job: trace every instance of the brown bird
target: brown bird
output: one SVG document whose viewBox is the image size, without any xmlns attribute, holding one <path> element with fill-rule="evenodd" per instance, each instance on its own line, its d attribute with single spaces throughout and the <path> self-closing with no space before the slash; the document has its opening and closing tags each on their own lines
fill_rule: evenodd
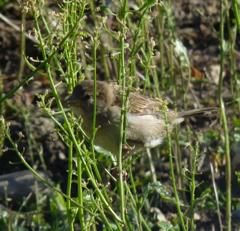
<svg viewBox="0 0 240 231">
<path fill-rule="evenodd" d="M 135 148 L 144 145 L 147 151 L 147 155 L 149 159 L 153 182 L 157 181 L 155 169 L 152 159 L 150 149 L 160 145 L 167 134 L 167 131 L 171 132 L 174 126 L 184 121 L 184 117 L 205 112 L 214 109 L 212 108 L 207 108 L 188 110 L 190 111 L 177 112 L 167 109 L 165 100 L 152 98 L 141 95 L 139 92 L 131 92 L 128 98 L 126 118 L 126 138 L 129 145 L 135 147 Z M 94 142 L 97 145 L 115 154 L 119 151 L 120 131 L 119 127 L 121 115 L 121 87 L 114 83 L 108 83 L 104 81 L 96 81 L 96 121 L 97 131 Z M 74 88 L 72 95 L 67 100 L 75 115 L 83 117 L 83 129 L 89 137 L 92 133 L 93 110 L 94 100 L 93 96 L 94 84 L 93 80 L 84 80 Z M 166 124 L 166 120 L 168 123 L 168 130 Z"/>
<path fill-rule="evenodd" d="M 126 138 L 128 142 L 134 141 L 133 144 L 138 143 L 142 143 L 147 148 L 153 148 L 161 144 L 164 138 L 167 134 L 166 125 L 166 116 L 169 126 L 169 131 L 171 131 L 174 126 L 184 121 L 184 117 L 205 112 L 214 109 L 212 108 L 206 108 L 190 110 L 189 111 L 177 112 L 168 109 L 164 109 L 167 104 L 165 100 L 152 98 L 141 95 L 139 92 L 131 92 L 128 99 L 126 119 L 127 117 L 126 134 Z M 96 89 L 97 104 L 96 102 L 97 123 L 98 129 L 95 142 L 104 148 L 116 153 L 119 143 L 119 126 L 121 111 L 121 87 L 114 83 L 108 83 L 104 81 L 97 81 L 96 85 L 97 91 Z M 68 98 L 68 102 L 76 116 L 81 116 L 83 119 L 83 128 L 89 136 L 92 128 L 93 105 L 94 101 L 93 96 L 93 86 L 94 82 L 91 80 L 84 80 L 74 88 L 72 95 Z"/>
</svg>

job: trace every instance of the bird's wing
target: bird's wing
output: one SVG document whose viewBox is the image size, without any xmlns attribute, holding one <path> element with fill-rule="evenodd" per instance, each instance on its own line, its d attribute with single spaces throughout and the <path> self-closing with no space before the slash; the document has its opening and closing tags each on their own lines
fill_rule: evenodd
<svg viewBox="0 0 240 231">
<path fill-rule="evenodd" d="M 156 114 L 163 113 L 164 107 L 164 105 L 167 105 L 167 102 L 163 100 L 159 99 L 155 99 L 146 97 L 143 96 L 138 93 L 130 93 L 129 97 L 128 110 L 129 113 L 135 113 L 141 115 L 152 115 Z"/>
</svg>

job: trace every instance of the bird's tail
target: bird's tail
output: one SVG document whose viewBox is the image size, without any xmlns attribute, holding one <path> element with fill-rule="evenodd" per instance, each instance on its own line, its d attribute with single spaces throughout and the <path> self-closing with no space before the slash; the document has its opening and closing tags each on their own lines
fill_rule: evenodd
<svg viewBox="0 0 240 231">
<path fill-rule="evenodd" d="M 180 118 L 188 117 L 191 116 L 199 114 L 201 114 L 209 112 L 217 111 L 219 109 L 216 107 L 205 107 L 207 108 L 194 109 L 186 111 L 179 112 L 177 117 Z"/>
</svg>

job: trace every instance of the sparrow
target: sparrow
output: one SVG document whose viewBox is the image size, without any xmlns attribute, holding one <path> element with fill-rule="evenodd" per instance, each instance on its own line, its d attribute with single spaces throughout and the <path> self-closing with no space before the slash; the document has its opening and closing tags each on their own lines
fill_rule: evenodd
<svg viewBox="0 0 240 231">
<path fill-rule="evenodd" d="M 131 91 L 128 96 L 126 119 L 126 137 L 128 144 L 132 145 L 140 144 L 149 149 L 159 146 L 163 141 L 167 134 L 178 124 L 182 123 L 186 117 L 201 113 L 208 112 L 214 108 L 210 107 L 190 110 L 188 111 L 176 112 L 167 108 L 167 100 L 156 98 L 151 98 L 143 95 L 138 91 Z M 120 86 L 113 82 L 100 81 L 96 81 L 96 121 L 97 131 L 95 140 L 95 144 L 100 146 L 114 153 L 118 151 L 120 134 L 119 129 L 121 114 L 121 97 L 122 91 Z M 83 129 L 87 135 L 91 135 L 92 130 L 93 112 L 94 98 L 93 96 L 94 84 L 93 80 L 84 80 L 75 87 L 72 93 L 68 98 L 67 101 L 75 116 L 81 116 L 83 120 Z M 166 120 L 168 125 L 168 130 L 166 124 Z"/>
</svg>

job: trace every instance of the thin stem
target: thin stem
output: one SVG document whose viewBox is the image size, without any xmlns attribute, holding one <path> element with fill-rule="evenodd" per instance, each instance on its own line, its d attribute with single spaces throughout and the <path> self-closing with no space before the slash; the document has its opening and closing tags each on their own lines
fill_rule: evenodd
<svg viewBox="0 0 240 231">
<path fill-rule="evenodd" d="M 91 151 L 93 155 L 93 159 L 94 159 L 93 163 L 96 163 L 95 153 L 94 144 L 96 133 L 97 131 L 96 126 L 97 108 L 97 49 L 99 44 L 98 37 L 99 39 L 99 35 L 97 33 L 96 35 L 93 39 L 93 71 L 94 69 L 93 76 L 94 83 L 93 90 L 93 99 L 94 97 L 93 110 L 92 126 L 91 147 Z M 99 172 L 96 164 L 94 164 L 93 167 L 99 181 L 101 180 L 101 176 Z"/>
<path fill-rule="evenodd" d="M 235 0 L 232 0 L 232 4 L 234 15 L 235 17 L 238 30 L 240 33 L 240 14 L 239 1 Z"/>
<path fill-rule="evenodd" d="M 221 217 L 221 213 L 219 203 L 219 199 L 218 195 L 217 186 L 215 181 L 215 177 L 213 165 L 214 164 L 210 163 L 210 167 L 211 173 L 212 181 L 214 192 L 215 197 L 216 201 L 217 209 L 218 220 L 219 220 L 220 231 L 223 231 L 223 226 Z"/>
<path fill-rule="evenodd" d="M 59 109 L 60 109 L 66 125 L 66 131 L 67 129 L 69 135 L 69 139 L 71 139 L 76 149 L 78 155 L 79 155 L 91 182 L 96 191 L 97 194 L 100 198 L 103 203 L 108 209 L 113 216 L 118 222 L 122 222 L 122 221 L 119 217 L 113 210 L 102 193 L 92 173 L 89 165 L 87 164 L 79 146 L 79 144 L 75 136 L 73 129 L 64 109 L 57 91 L 54 82 L 50 68 L 50 64 L 46 62 L 46 68 L 51 88 L 55 99 Z M 41 35 L 40 30 L 37 19 L 35 17 L 36 26 L 38 33 L 40 44 L 41 49 L 43 56 L 43 57 L 46 61 L 47 57 L 47 56 L 42 36 Z"/>
<path fill-rule="evenodd" d="M 124 190 L 123 173 L 122 154 L 123 145 L 125 133 L 124 121 L 125 121 L 126 114 L 124 102 L 126 101 L 125 98 L 125 81 L 124 54 L 124 38 L 122 35 L 121 40 L 121 51 L 120 66 L 122 67 L 120 72 L 121 76 L 123 90 L 122 97 L 122 103 L 123 101 L 121 113 L 120 134 L 120 142 L 117 159 L 118 160 L 119 178 L 119 188 L 120 192 L 121 208 L 121 216 L 123 221 L 125 221 L 125 201 Z"/>
<path fill-rule="evenodd" d="M 133 198 L 135 197 L 133 196 L 128 184 L 126 183 L 125 182 L 125 187 L 127 192 L 130 197 L 130 199 L 132 202 L 133 207 L 134 211 L 137 215 L 138 219 L 138 229 L 139 231 L 143 230 L 145 230 L 150 231 L 151 229 L 148 225 L 146 221 L 142 215 L 140 211 L 141 208 L 139 206 L 140 203 L 137 198 Z M 143 228 L 142 226 L 144 226 L 144 229 Z"/>
<path fill-rule="evenodd" d="M 72 142 L 69 143 L 68 160 L 68 174 L 67 187 L 67 191 L 66 195 L 70 198 L 71 198 L 72 180 L 73 168 L 72 170 L 73 153 L 73 147 Z M 69 200 L 67 200 L 66 207 L 67 205 L 68 220 L 70 228 L 71 231 L 75 230 L 74 229 L 73 225 L 74 223 L 74 219 L 72 218 L 71 209 L 71 201 Z"/>
<path fill-rule="evenodd" d="M 220 73 L 218 87 L 218 95 L 220 107 L 220 113 L 223 125 L 224 137 L 225 154 L 226 158 L 226 186 L 227 190 L 226 195 L 226 214 L 227 230 L 230 231 L 231 229 L 231 163 L 230 150 L 230 146 L 227 121 L 225 107 L 222 95 L 223 81 L 224 60 L 225 56 L 224 51 L 224 16 L 225 18 L 224 13 L 226 9 L 225 6 L 225 1 L 221 0 L 221 7 L 220 28 L 220 46 L 221 50 L 220 63 Z"/>
<path fill-rule="evenodd" d="M 165 60 L 164 53 L 164 31 L 165 17 L 161 9 L 161 6 L 158 6 L 158 15 L 157 19 L 159 36 L 160 52 L 160 57 L 161 75 L 161 88 L 163 89 L 165 88 L 164 84 L 165 85 L 164 81 L 165 75 L 165 71 L 164 58 Z"/>
<path fill-rule="evenodd" d="M 97 99 L 97 95 L 96 97 L 97 91 L 97 60 L 96 55 L 98 43 L 97 40 L 98 34 L 97 36 L 93 38 L 93 72 L 93 80 L 94 84 L 93 89 L 93 99 L 94 101 L 93 106 L 93 110 L 92 127 L 92 132 L 91 143 L 92 151 L 94 154 L 94 142 L 96 134 L 96 115 Z"/>
<path fill-rule="evenodd" d="M 76 201 L 67 195 L 65 194 L 59 189 L 53 186 L 50 182 L 43 178 L 40 174 L 36 172 L 24 158 L 22 154 L 18 149 L 17 145 L 12 139 L 8 130 L 6 132 L 6 136 L 8 139 L 14 150 L 17 154 L 23 164 L 34 176 L 39 181 L 61 195 L 68 200 L 69 200 L 76 206 L 80 206 L 78 207 L 82 206 Z M 86 208 L 85 209 L 92 215 L 94 215 L 91 211 Z"/>
<path fill-rule="evenodd" d="M 26 84 L 31 80 L 32 80 L 35 75 L 50 62 L 52 58 L 56 55 L 57 51 L 57 49 L 53 49 L 46 59 L 35 68 L 32 73 L 26 75 L 24 79 L 17 85 L 10 90 L 10 91 L 0 98 L 0 106 L 2 102 L 8 98 L 12 97 L 15 93 L 19 89 Z M 57 47 L 60 48 L 62 47 L 65 42 L 74 30 L 76 30 L 78 26 L 82 19 L 79 19 L 73 27 L 60 42 Z M 37 43 L 40 45 L 38 41 Z M 1 17 L 1 12 L 0 15 Z"/>
<path fill-rule="evenodd" d="M 174 170 L 173 158 L 172 151 L 172 143 L 169 129 L 169 125 L 167 115 L 167 109 L 166 107 L 165 114 L 165 118 L 166 126 L 167 136 L 168 150 L 169 154 L 170 172 L 171 180 L 173 187 L 174 196 L 175 198 L 175 202 L 177 210 L 179 222 L 182 229 L 182 230 L 186 231 L 187 230 L 185 226 L 185 224 L 183 214 L 180 207 L 180 202 L 177 190 L 175 175 Z"/>
<path fill-rule="evenodd" d="M 122 90 L 121 99 L 122 103 L 121 108 L 120 129 L 120 141 L 118 153 L 117 157 L 119 173 L 119 183 L 120 203 L 121 217 L 124 223 L 126 222 L 125 217 L 125 191 L 124 187 L 123 170 L 122 156 L 123 148 L 123 144 L 125 141 L 126 116 L 126 106 L 127 102 L 126 89 L 126 77 L 125 56 L 125 27 L 127 11 L 127 0 L 123 0 L 123 3 L 122 3 L 120 16 L 121 24 L 120 47 L 119 72 L 120 81 Z"/>
<path fill-rule="evenodd" d="M 78 187 L 78 200 L 81 205 L 81 207 L 79 207 L 78 216 L 79 214 L 79 219 L 81 230 L 84 230 L 85 225 L 84 221 L 83 200 L 83 196 L 82 179 L 82 162 L 80 157 L 78 154 L 77 159 L 77 177 L 78 185 L 77 183 Z"/>
</svg>

